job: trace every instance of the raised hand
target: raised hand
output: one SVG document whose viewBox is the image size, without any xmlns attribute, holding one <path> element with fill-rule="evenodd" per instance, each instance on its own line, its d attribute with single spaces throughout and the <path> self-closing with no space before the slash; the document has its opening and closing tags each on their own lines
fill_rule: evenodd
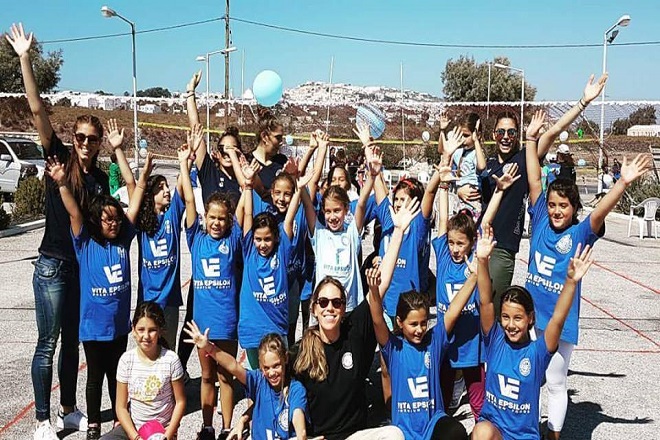
<svg viewBox="0 0 660 440">
<path fill-rule="evenodd" d="M 473 141 L 475 145 L 479 144 L 480 140 L 480 119 L 476 121 L 475 128 L 471 135 Z"/>
<path fill-rule="evenodd" d="M 152 153 L 150 152 L 149 152 L 146 157 L 142 172 L 142 174 L 140 177 L 144 176 L 145 181 L 150 176 L 153 170 L 154 165 L 153 161 L 154 157 Z"/>
<path fill-rule="evenodd" d="M 444 111 L 440 114 L 439 119 L 439 124 L 440 130 L 446 130 L 448 127 L 451 121 L 451 119 L 450 119 L 445 111 Z"/>
<path fill-rule="evenodd" d="M 298 177 L 296 181 L 297 187 L 299 190 L 304 188 L 308 185 L 312 178 L 313 178 L 314 174 L 313 172 L 309 172 L 306 174 Z"/>
<path fill-rule="evenodd" d="M 505 191 L 515 183 L 521 176 L 517 174 L 519 166 L 515 163 L 511 163 L 508 167 L 505 167 L 505 171 L 501 177 L 494 175 L 492 177 L 496 182 L 497 188 L 501 191 Z"/>
<path fill-rule="evenodd" d="M 245 179 L 245 183 L 249 185 L 252 184 L 255 175 L 261 170 L 261 166 L 257 160 L 253 158 L 252 163 L 248 164 L 244 156 L 240 157 L 241 170 L 243 174 Z"/>
<path fill-rule="evenodd" d="M 652 160 L 650 155 L 646 154 L 638 154 L 629 165 L 625 157 L 624 157 L 620 172 L 621 176 L 620 178 L 627 186 L 629 185 L 647 172 L 652 169 Z"/>
<path fill-rule="evenodd" d="M 184 332 L 190 336 L 190 339 L 184 339 L 184 342 L 194 344 L 198 348 L 202 350 L 206 348 L 209 343 L 208 337 L 209 331 L 208 327 L 203 335 L 195 322 L 196 321 L 189 321 L 183 329 Z"/>
<path fill-rule="evenodd" d="M 288 174 L 294 177 L 295 178 L 297 178 L 299 173 L 299 159 L 297 158 L 289 157 L 283 168 L 283 171 Z"/>
<path fill-rule="evenodd" d="M 64 165 L 60 163 L 57 157 L 53 156 L 48 158 L 45 166 L 45 170 L 44 172 L 54 180 L 59 187 L 65 185 L 66 177 L 65 169 Z"/>
<path fill-rule="evenodd" d="M 10 29 L 11 37 L 7 33 L 5 37 L 16 53 L 20 57 L 24 55 L 28 54 L 32 44 L 33 38 L 33 33 L 31 33 L 26 37 L 23 27 L 22 23 L 14 24 L 13 23 Z"/>
<path fill-rule="evenodd" d="M 482 227 L 482 232 L 478 232 L 477 236 L 476 257 L 478 259 L 488 259 L 492 253 L 497 243 L 494 237 L 493 229 L 490 224 L 484 224 Z"/>
<path fill-rule="evenodd" d="M 594 77 L 593 73 L 590 77 L 586 85 L 583 94 L 583 99 L 585 102 L 585 104 L 589 104 L 591 102 L 600 95 L 608 79 L 608 73 L 604 73 L 598 80 L 597 82 L 593 83 Z"/>
<path fill-rule="evenodd" d="M 445 182 L 449 183 L 458 179 L 455 175 L 452 174 L 452 168 L 448 165 L 443 165 L 442 163 L 439 165 L 434 165 L 434 169 L 439 175 L 441 182 Z"/>
<path fill-rule="evenodd" d="M 369 125 L 364 123 L 356 122 L 356 128 L 353 129 L 353 132 L 357 135 L 361 142 L 364 148 L 372 142 L 373 138 L 371 137 Z"/>
<path fill-rule="evenodd" d="M 106 129 L 107 133 L 107 139 L 113 149 L 121 148 L 123 143 L 125 131 L 123 127 L 120 132 L 116 119 L 112 118 L 107 121 Z"/>
<path fill-rule="evenodd" d="M 582 244 L 578 243 L 575 256 L 571 258 L 567 272 L 567 279 L 571 280 L 577 283 L 584 277 L 594 262 L 595 261 L 591 258 L 593 249 L 588 244 L 582 250 Z"/>
<path fill-rule="evenodd" d="M 454 129 L 445 135 L 443 132 L 440 136 L 444 136 L 443 145 L 443 150 L 445 154 L 449 157 L 461 146 L 462 146 L 464 142 L 464 138 L 461 131 L 460 127 L 455 127 Z"/>
<path fill-rule="evenodd" d="M 204 139 L 204 130 L 201 124 L 195 124 L 187 134 L 187 142 L 193 154 L 197 152 L 201 145 Z"/>
<path fill-rule="evenodd" d="M 398 212 L 395 213 L 392 207 L 389 207 L 393 224 L 395 228 L 399 228 L 405 231 L 408 227 L 416 215 L 418 215 L 420 211 L 420 201 L 415 197 L 410 199 L 399 208 Z"/>
<path fill-rule="evenodd" d="M 324 133 L 317 129 L 316 134 L 316 139 L 319 147 L 326 148 L 329 144 L 330 136 L 326 133 Z"/>
<path fill-rule="evenodd" d="M 200 68 L 200 70 L 194 73 L 187 85 L 186 90 L 189 91 L 187 92 L 194 91 L 199 84 L 202 76 L 202 71 Z"/>
<path fill-rule="evenodd" d="M 191 156 L 193 150 L 190 148 L 189 144 L 184 144 L 182 145 L 177 150 L 177 154 L 179 162 L 181 163 L 183 162 L 187 164 Z"/>
<path fill-rule="evenodd" d="M 547 114 L 543 109 L 538 109 L 534 114 L 527 128 L 526 133 L 526 138 L 538 138 L 539 133 L 545 122 Z"/>
<path fill-rule="evenodd" d="M 368 162 L 371 175 L 375 176 L 379 174 L 382 168 L 382 153 L 379 147 L 373 144 L 365 146 L 365 160 Z"/>
<path fill-rule="evenodd" d="M 373 267 L 366 270 L 365 273 L 367 284 L 370 289 L 374 289 L 377 293 L 379 287 L 381 283 L 381 273 L 379 267 Z M 376 295 L 379 297 L 380 299 L 380 295 Z"/>
</svg>

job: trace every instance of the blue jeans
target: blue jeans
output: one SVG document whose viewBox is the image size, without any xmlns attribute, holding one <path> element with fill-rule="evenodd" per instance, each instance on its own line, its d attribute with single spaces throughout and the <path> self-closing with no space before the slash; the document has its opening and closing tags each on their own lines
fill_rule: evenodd
<svg viewBox="0 0 660 440">
<path fill-rule="evenodd" d="M 79 322 L 80 292 L 78 266 L 76 262 L 69 262 L 40 254 L 34 263 L 33 287 L 35 299 L 35 308 L 38 333 L 38 340 L 31 366 L 31 373 L 35 399 L 36 417 L 38 421 L 48 420 L 50 416 L 50 399 L 53 371 L 53 358 L 60 332 L 62 336 L 58 367 L 58 375 L 60 386 L 60 402 L 62 406 L 72 406 L 76 404 L 76 391 L 79 357 Z"/>
</svg>

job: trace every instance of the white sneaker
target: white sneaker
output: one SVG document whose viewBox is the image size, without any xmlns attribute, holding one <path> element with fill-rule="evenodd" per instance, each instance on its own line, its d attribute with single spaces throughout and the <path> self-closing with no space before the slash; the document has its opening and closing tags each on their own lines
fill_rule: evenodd
<svg viewBox="0 0 660 440">
<path fill-rule="evenodd" d="M 74 407 L 74 411 L 65 415 L 62 408 L 59 409 L 56 421 L 56 426 L 60 429 L 67 429 L 81 431 L 85 432 L 88 428 L 88 423 L 87 416 L 81 411 L 76 407 Z"/>
<path fill-rule="evenodd" d="M 448 409 L 452 410 L 457 409 L 460 405 L 462 398 L 466 393 L 465 382 L 463 377 L 453 382 L 455 383 L 453 388 L 452 399 Z"/>
<path fill-rule="evenodd" d="M 46 420 L 42 422 L 37 422 L 36 429 L 34 433 L 33 440 L 59 440 L 54 429 L 51 424 L 49 420 Z"/>
</svg>

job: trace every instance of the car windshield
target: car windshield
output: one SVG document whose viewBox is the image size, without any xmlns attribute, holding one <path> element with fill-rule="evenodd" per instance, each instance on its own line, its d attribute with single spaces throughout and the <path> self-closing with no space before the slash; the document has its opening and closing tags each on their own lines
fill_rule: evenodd
<svg viewBox="0 0 660 440">
<path fill-rule="evenodd" d="M 43 155 L 37 144 L 33 142 L 25 141 L 19 142 L 11 142 L 9 143 L 11 147 L 17 155 L 19 159 L 24 160 L 32 160 L 43 159 Z"/>
</svg>

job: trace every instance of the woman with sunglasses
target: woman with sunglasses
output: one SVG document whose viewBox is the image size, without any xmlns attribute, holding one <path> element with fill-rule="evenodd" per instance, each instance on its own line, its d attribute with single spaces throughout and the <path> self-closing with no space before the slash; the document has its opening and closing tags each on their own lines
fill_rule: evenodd
<svg viewBox="0 0 660 440">
<path fill-rule="evenodd" d="M 50 176 L 46 175 L 45 214 L 45 231 L 39 250 L 39 258 L 34 262 L 35 268 L 33 284 L 38 333 L 38 338 L 31 369 L 37 424 L 34 439 L 58 440 L 55 431 L 50 422 L 50 403 L 53 369 L 53 358 L 60 332 L 62 336 L 58 377 L 61 388 L 60 403 L 56 423 L 58 429 L 87 430 L 87 417 L 76 408 L 76 389 L 79 358 L 79 342 L 78 338 L 80 301 L 79 268 L 70 235 L 71 222 L 59 193 L 59 188 Z M 26 35 L 21 24 L 13 24 L 6 38 L 19 57 L 26 94 L 45 157 L 55 158 L 64 165 L 66 172 L 66 184 L 83 211 L 87 212 L 91 197 L 100 194 L 109 194 L 108 176 L 95 165 L 103 137 L 103 127 L 98 118 L 88 115 L 78 117 L 73 125 L 73 147 L 70 151 L 55 134 L 44 105 L 40 97 L 30 59 L 30 50 L 33 40 L 33 34 Z"/>
</svg>

